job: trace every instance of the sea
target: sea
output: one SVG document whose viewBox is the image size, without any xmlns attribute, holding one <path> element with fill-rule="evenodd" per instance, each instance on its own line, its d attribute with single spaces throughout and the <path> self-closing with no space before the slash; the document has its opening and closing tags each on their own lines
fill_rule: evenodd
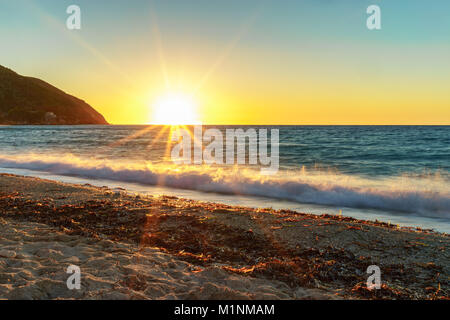
<svg viewBox="0 0 450 320">
<path fill-rule="evenodd" d="M 175 163 L 170 155 L 176 141 L 171 139 L 175 127 L 151 125 L 116 125 L 102 126 L 90 125 L 86 126 L 0 126 L 0 172 L 45 178 L 64 182 L 97 185 L 139 194 L 168 195 L 206 201 L 260 208 L 288 209 L 315 214 L 327 214 L 348 216 L 360 219 L 384 221 L 399 226 L 410 226 L 450 233 L 450 126 L 203 126 L 203 130 L 218 129 L 225 135 L 227 129 L 267 129 L 269 133 L 275 128 L 279 133 L 279 171 L 271 175 L 261 174 L 260 166 L 248 164 L 220 165 Z"/>
</svg>

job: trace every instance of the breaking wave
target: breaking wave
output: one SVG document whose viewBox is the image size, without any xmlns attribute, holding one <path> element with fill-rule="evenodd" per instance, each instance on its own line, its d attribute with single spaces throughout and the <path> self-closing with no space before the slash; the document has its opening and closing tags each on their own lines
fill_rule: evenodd
<svg viewBox="0 0 450 320">
<path fill-rule="evenodd" d="M 363 208 L 396 211 L 431 217 L 450 218 L 450 179 L 447 174 L 411 175 L 371 178 L 330 171 L 310 171 L 305 169 L 299 170 L 280 171 L 275 176 L 261 176 L 258 169 L 243 167 L 181 166 L 170 164 L 154 164 L 147 162 L 133 162 L 83 159 L 72 155 L 50 156 L 28 154 L 22 155 L 0 156 L 0 167 L 12 169 L 23 169 L 46 172 L 58 175 L 75 176 L 93 179 L 102 179 L 148 185 L 158 185 L 176 188 L 235 195 L 260 196 L 275 199 L 341 207 Z"/>
</svg>

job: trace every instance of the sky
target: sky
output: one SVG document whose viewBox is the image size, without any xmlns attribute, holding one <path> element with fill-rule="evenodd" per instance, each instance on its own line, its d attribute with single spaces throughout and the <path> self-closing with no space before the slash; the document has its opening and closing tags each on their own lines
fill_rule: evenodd
<svg viewBox="0 0 450 320">
<path fill-rule="evenodd" d="M 238 0 L 144 0 L 69 0 L 0 0 L 0 64 L 21 74 L 40 78 L 86 101 L 100 112 L 113 124 L 153 124 L 157 102 L 171 91 L 192 97 L 199 121 L 208 124 L 450 124 L 450 1 L 446 0 Z M 67 6 L 77 4 L 81 10 L 81 30 L 70 30 L 66 28 Z M 366 8 L 374 3 L 381 8 L 381 30 L 368 30 Z"/>
</svg>

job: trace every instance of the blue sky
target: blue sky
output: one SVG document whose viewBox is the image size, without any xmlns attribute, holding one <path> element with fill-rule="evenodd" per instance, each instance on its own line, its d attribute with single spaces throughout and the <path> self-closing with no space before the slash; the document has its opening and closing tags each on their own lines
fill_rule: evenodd
<svg viewBox="0 0 450 320">
<path fill-rule="evenodd" d="M 293 95 L 292 102 L 286 102 L 286 111 L 296 103 L 324 106 L 334 99 L 340 107 L 353 103 L 338 96 L 339 92 L 348 95 L 376 94 L 397 83 L 406 82 L 405 87 L 399 87 L 397 91 L 404 96 L 408 94 L 407 86 L 426 89 L 418 99 L 425 99 L 425 95 L 437 98 L 435 119 L 444 117 L 443 105 L 450 100 L 445 90 L 450 79 L 450 0 L 294 0 L 272 1 L 200 0 L 134 1 L 94 0 L 0 0 L 0 37 L 2 41 L 0 64 L 11 68 L 20 73 L 42 78 L 96 104 L 103 111 L 111 110 L 113 121 L 135 122 L 112 101 L 123 101 L 131 95 L 143 97 L 132 103 L 137 112 L 145 107 L 143 90 L 152 97 L 162 86 L 160 45 L 168 72 L 172 78 L 184 76 L 184 82 L 198 83 L 210 69 L 215 66 L 206 86 L 207 94 L 230 97 L 229 103 L 240 101 L 251 110 L 255 110 L 259 100 L 251 95 L 273 88 L 274 96 L 267 97 L 267 101 L 281 101 L 280 95 L 291 94 L 294 90 L 316 93 L 322 88 L 340 87 L 331 93 L 328 101 L 319 101 L 312 97 L 303 99 Z M 80 5 L 82 14 L 82 30 L 70 31 L 65 28 L 66 8 L 72 4 Z M 366 27 L 366 8 L 372 4 L 380 5 L 382 12 L 382 31 L 369 31 Z M 383 103 L 402 100 L 392 93 Z M 155 39 L 155 25 L 160 38 Z M 403 109 L 408 105 L 405 97 Z"/>
</svg>

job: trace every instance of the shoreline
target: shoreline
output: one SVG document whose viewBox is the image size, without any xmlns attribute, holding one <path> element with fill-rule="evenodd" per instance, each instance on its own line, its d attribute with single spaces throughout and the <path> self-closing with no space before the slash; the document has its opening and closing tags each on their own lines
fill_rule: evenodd
<svg viewBox="0 0 450 320">
<path fill-rule="evenodd" d="M 116 299 L 446 299 L 450 297 L 449 235 L 419 228 L 398 227 L 384 222 L 364 221 L 342 216 L 305 214 L 287 210 L 257 209 L 164 196 L 138 196 L 91 185 L 77 185 L 0 173 L 0 234 L 2 243 L 0 251 L 0 273 L 5 275 L 0 280 L 0 298 L 20 298 L 43 299 L 51 298 Z M 81 290 L 68 290 L 65 285 L 65 269 L 72 260 L 80 264 L 81 272 L 87 271 Z M 381 270 L 382 289 L 369 291 L 366 287 L 367 266 L 377 264 Z M 46 276 L 48 268 L 53 269 L 54 277 Z"/>
<path fill-rule="evenodd" d="M 144 195 L 165 195 L 194 200 L 218 203 L 234 206 L 242 206 L 256 208 L 272 208 L 276 210 L 290 210 L 300 212 L 306 212 L 320 215 L 324 213 L 335 215 L 343 214 L 345 216 L 365 221 L 380 221 L 406 227 L 415 227 L 433 230 L 437 232 L 450 234 L 450 220 L 438 215 L 419 214 L 409 211 L 369 208 L 356 206 L 350 207 L 339 205 L 323 204 L 319 201 L 313 202 L 300 202 L 281 197 L 266 195 L 254 195 L 250 193 L 237 194 L 218 191 L 184 187 L 180 188 L 168 185 L 148 184 L 144 181 L 129 181 L 125 179 L 116 179 L 100 174 L 98 177 L 59 173 L 29 169 L 2 168 L 2 173 L 33 177 L 59 182 L 80 185 L 91 185 L 95 187 L 108 187 L 115 190 L 125 189 L 128 193 Z M 58 166 L 59 162 L 50 164 Z M 67 165 L 62 160 L 61 165 Z M 106 169 L 114 169 L 107 166 Z M 412 202 L 409 206 L 415 206 Z M 329 196 L 325 193 L 324 197 Z"/>
</svg>

